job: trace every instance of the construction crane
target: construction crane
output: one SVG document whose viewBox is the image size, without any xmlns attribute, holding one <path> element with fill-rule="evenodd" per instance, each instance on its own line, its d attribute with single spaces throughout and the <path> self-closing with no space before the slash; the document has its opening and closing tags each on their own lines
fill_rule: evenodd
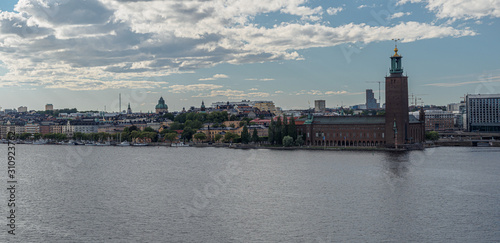
<svg viewBox="0 0 500 243">
<path fill-rule="evenodd" d="M 420 96 L 424 96 L 429 94 L 415 94 L 411 93 L 411 97 L 408 97 L 409 100 L 410 98 L 410 105 L 411 105 L 413 101 L 413 105 L 416 106 L 418 105 L 418 100 L 420 100 L 422 105 L 423 105 L 423 101 L 422 98 L 417 97 Z"/>
</svg>

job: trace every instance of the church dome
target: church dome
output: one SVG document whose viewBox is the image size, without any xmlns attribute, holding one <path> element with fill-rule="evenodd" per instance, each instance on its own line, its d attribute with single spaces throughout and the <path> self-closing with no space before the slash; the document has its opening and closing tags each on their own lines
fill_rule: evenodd
<svg viewBox="0 0 500 243">
<path fill-rule="evenodd" d="M 158 109 L 168 109 L 168 107 L 165 103 L 164 99 L 161 97 L 158 102 L 158 103 L 155 108 Z"/>
</svg>

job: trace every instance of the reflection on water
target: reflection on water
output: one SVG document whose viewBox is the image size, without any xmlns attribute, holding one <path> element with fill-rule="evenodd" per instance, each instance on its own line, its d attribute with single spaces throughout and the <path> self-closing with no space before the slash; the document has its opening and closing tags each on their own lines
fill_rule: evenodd
<svg viewBox="0 0 500 243">
<path fill-rule="evenodd" d="M 404 178 L 405 173 L 408 173 L 410 164 L 409 157 L 409 152 L 392 152 L 390 153 L 386 153 L 384 154 L 385 158 L 385 163 L 383 164 L 384 168 L 385 169 L 389 172 L 390 172 L 391 177 Z"/>
<path fill-rule="evenodd" d="M 140 148 L 94 147 L 91 152 L 74 150 L 73 156 L 78 160 L 67 161 L 68 153 L 65 146 L 38 146 L 18 145 L 16 159 L 19 164 L 20 189 L 19 194 L 19 242 L 166 242 L 320 242 L 341 241 L 437 242 L 442 241 L 475 242 L 491 242 L 500 240 L 500 212 L 497 205 L 500 200 L 500 164 L 498 160 L 500 150 L 479 148 L 438 148 L 433 150 L 391 153 L 382 152 L 241 150 L 208 148 L 181 148 L 147 147 Z M 0 242 L 13 241 L 6 233 L 1 232 Z M 0 201 L 6 201 L 6 193 L 0 193 Z M 469 153 L 475 151 L 494 151 L 485 153 Z M 0 152 L 7 148 L 0 144 Z M 7 212 L 6 204 L 0 211 Z M 187 209 L 197 210 L 186 214 Z"/>
</svg>

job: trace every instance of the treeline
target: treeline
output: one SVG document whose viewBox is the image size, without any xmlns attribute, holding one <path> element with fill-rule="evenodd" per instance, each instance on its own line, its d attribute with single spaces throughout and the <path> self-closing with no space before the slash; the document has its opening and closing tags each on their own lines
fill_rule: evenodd
<svg viewBox="0 0 500 243">
<path fill-rule="evenodd" d="M 275 122 L 273 118 L 271 121 L 268 132 L 268 140 L 270 144 L 275 145 L 283 145 L 287 146 L 298 145 L 303 145 L 303 140 L 302 136 L 298 136 L 296 129 L 295 120 L 292 115 L 289 120 L 286 115 L 283 115 L 283 120 L 279 116 Z"/>
<path fill-rule="evenodd" d="M 174 121 L 169 127 L 161 132 L 161 136 L 168 140 L 173 141 L 174 135 L 177 136 L 177 130 L 183 130 L 181 137 L 184 141 L 190 141 L 196 133 L 196 131 L 203 127 L 203 123 L 214 123 L 216 126 L 228 120 L 228 113 L 225 111 L 216 111 L 208 114 L 206 113 L 196 113 L 192 112 L 179 114 L 174 118 L 172 114 L 168 115 L 166 114 L 162 117 L 170 119 Z"/>
<path fill-rule="evenodd" d="M 150 138 L 152 142 L 157 142 L 158 140 L 158 134 L 155 130 L 150 127 L 146 127 L 143 131 L 141 131 L 137 128 L 138 127 L 134 125 L 130 127 L 125 127 L 121 134 L 121 138 L 120 136 L 121 141 L 132 141 L 133 139 L 140 138 Z"/>
</svg>

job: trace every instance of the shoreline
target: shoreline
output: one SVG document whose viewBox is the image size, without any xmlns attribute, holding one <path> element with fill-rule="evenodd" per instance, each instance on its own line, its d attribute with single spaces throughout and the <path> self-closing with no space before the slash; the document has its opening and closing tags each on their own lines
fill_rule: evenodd
<svg viewBox="0 0 500 243">
<path fill-rule="evenodd" d="M 331 147 L 309 146 L 299 146 L 288 147 L 272 145 L 237 144 L 219 143 L 215 144 L 199 143 L 190 143 L 189 147 L 203 148 L 212 147 L 219 148 L 242 149 L 259 149 L 282 150 L 290 151 L 291 150 L 304 150 L 327 151 L 374 151 L 397 152 L 401 152 L 415 150 L 425 150 L 426 148 L 443 147 L 500 147 L 500 141 L 482 140 L 484 141 L 437 141 L 433 143 L 428 143 L 423 146 L 417 147 L 397 148 L 371 147 Z M 109 146 L 124 147 L 150 147 L 154 146 L 163 147 L 177 147 L 175 146 L 171 146 L 171 143 L 151 143 L 145 146 L 135 146 L 133 145 L 129 146 L 107 145 L 103 147 Z M 19 143 L 17 144 L 36 145 L 55 145 L 78 146 L 89 146 L 84 144 L 78 145 L 72 145 L 52 143 L 41 144 L 23 143 Z M 7 144 L 6 142 L 1 144 Z M 101 145 L 96 147 L 102 147 Z"/>
</svg>

